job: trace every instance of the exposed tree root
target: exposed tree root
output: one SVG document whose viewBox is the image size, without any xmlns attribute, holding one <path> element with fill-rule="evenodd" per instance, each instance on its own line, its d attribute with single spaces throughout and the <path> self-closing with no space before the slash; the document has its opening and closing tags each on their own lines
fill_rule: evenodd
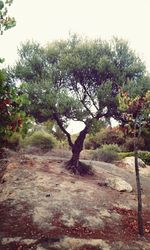
<svg viewBox="0 0 150 250">
<path fill-rule="evenodd" d="M 76 165 L 72 164 L 72 161 L 71 160 L 67 162 L 65 168 L 66 166 L 67 171 L 68 170 L 72 173 L 76 175 L 82 175 L 80 176 L 88 175 L 92 175 L 90 176 L 94 175 L 94 170 L 93 172 L 92 166 L 86 164 L 80 161 L 79 160 L 78 165 Z"/>
</svg>

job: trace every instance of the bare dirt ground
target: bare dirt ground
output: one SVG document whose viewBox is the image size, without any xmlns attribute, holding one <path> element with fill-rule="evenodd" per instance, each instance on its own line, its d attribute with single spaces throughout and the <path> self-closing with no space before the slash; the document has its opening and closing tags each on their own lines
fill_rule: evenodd
<svg viewBox="0 0 150 250">
<path fill-rule="evenodd" d="M 46 249 L 53 250 L 125 250 L 150 250 L 150 190 L 149 175 L 142 173 L 141 179 L 142 183 L 143 215 L 144 220 L 145 236 L 141 238 L 138 234 L 137 223 L 137 209 L 136 186 L 134 173 L 130 171 L 120 164 L 118 166 L 101 162 L 91 162 L 95 173 L 94 176 L 75 176 L 67 171 L 64 167 L 65 159 L 55 158 L 49 154 L 45 155 L 34 155 L 30 154 L 12 153 L 5 159 L 1 160 L 0 209 L 0 250 L 20 250 L 33 249 L 42 250 Z M 105 179 L 113 176 L 120 177 L 129 183 L 133 188 L 133 192 L 120 192 L 105 185 Z"/>
</svg>

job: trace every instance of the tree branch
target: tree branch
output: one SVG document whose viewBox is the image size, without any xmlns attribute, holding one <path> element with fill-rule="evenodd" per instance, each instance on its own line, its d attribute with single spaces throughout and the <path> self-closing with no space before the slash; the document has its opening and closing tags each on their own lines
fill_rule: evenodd
<svg viewBox="0 0 150 250">
<path fill-rule="evenodd" d="M 71 136 L 70 135 L 64 127 L 62 122 L 58 116 L 58 115 L 59 114 L 55 113 L 54 112 L 53 117 L 56 121 L 58 125 L 62 131 L 67 137 L 68 142 L 70 147 L 72 148 L 74 144 L 73 143 L 71 139 Z"/>
<path fill-rule="evenodd" d="M 80 81 L 80 83 L 84 90 L 87 95 L 92 102 L 93 106 L 95 107 L 97 111 L 99 110 L 95 103 L 95 102 L 92 97 L 87 90 L 87 89 L 84 84 L 83 82 L 83 85 Z"/>
</svg>

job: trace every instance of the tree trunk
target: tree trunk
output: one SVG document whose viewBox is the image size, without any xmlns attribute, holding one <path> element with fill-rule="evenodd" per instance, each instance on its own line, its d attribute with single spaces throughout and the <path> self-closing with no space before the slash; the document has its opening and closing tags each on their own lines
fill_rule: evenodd
<svg viewBox="0 0 150 250">
<path fill-rule="evenodd" d="M 73 145 L 72 148 L 72 156 L 70 160 L 67 164 L 67 169 L 71 170 L 74 174 L 78 174 L 83 175 L 88 174 L 92 174 L 92 172 L 90 168 L 85 164 L 79 161 L 81 151 L 83 150 L 83 146 L 86 135 L 88 132 L 88 127 L 86 126 L 80 133 Z"/>
<path fill-rule="evenodd" d="M 76 173 L 75 174 L 79 172 L 80 165 L 79 167 L 80 164 L 79 163 L 80 154 L 82 150 L 83 149 L 79 149 L 74 143 L 74 145 L 72 149 L 72 156 L 68 164 L 69 167 L 70 165 L 70 169 L 74 172 L 72 173 Z"/>
<path fill-rule="evenodd" d="M 87 124 L 83 130 L 82 130 L 74 143 L 72 141 L 71 136 L 64 127 L 63 124 L 62 120 L 59 117 L 58 113 L 55 112 L 53 115 L 53 119 L 55 119 L 58 125 L 62 131 L 67 137 L 68 143 L 72 150 L 72 157 L 70 160 L 67 164 L 67 169 L 71 170 L 74 174 L 78 174 L 82 175 L 87 174 L 93 175 L 93 173 L 90 166 L 87 165 L 79 161 L 80 154 L 83 149 L 83 146 L 86 135 L 87 134 L 89 129 L 91 125 L 91 122 L 87 122 Z"/>
<path fill-rule="evenodd" d="M 139 233 L 142 237 L 144 234 L 144 228 L 142 214 L 142 199 L 140 179 L 139 171 L 138 156 L 138 140 L 140 135 L 140 131 L 136 137 L 136 125 L 135 127 L 134 144 L 134 148 L 135 164 L 135 168 L 136 178 L 137 190 L 138 206 L 138 227 Z"/>
</svg>

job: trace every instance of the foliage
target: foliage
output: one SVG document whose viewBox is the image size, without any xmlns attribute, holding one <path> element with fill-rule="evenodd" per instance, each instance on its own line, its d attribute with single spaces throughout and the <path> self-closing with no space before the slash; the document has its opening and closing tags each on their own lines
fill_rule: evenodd
<svg viewBox="0 0 150 250">
<path fill-rule="evenodd" d="M 22 138 L 21 133 L 17 132 L 13 133 L 10 137 L 7 138 L 7 147 L 11 148 L 12 150 L 16 150 L 17 149 L 21 146 L 23 138 L 22 140 Z"/>
<path fill-rule="evenodd" d="M 125 141 L 125 140 L 124 136 L 122 132 L 118 127 L 114 128 L 113 128 L 110 127 L 106 129 L 106 132 L 102 142 L 104 144 L 112 144 L 110 143 L 117 144 L 119 146 L 123 145 Z"/>
<path fill-rule="evenodd" d="M 38 44 L 29 42 L 23 45 L 19 51 L 20 59 L 17 64 L 15 70 L 16 77 L 27 83 L 23 87 L 23 89 L 28 92 L 31 103 L 30 110 L 38 120 L 46 120 L 50 117 L 53 117 L 55 112 L 62 118 L 64 123 L 68 119 L 76 119 L 84 122 L 94 117 L 92 124 L 102 116 L 107 114 L 116 108 L 115 96 L 117 91 L 118 80 L 122 85 L 128 77 L 132 78 L 143 73 L 143 65 L 141 62 L 128 47 L 124 41 L 115 40 L 112 46 L 107 42 L 99 40 L 91 41 L 76 39 L 74 37 L 66 41 L 57 41 L 50 44 L 46 47 L 42 47 Z M 107 112 L 102 109 L 107 107 L 110 109 Z M 121 72 L 124 68 L 124 74 L 120 78 Z M 129 72 L 132 66 L 132 70 L 129 77 Z M 94 112 L 90 109 L 95 107 Z M 37 109 L 40 114 L 37 114 Z"/>
<path fill-rule="evenodd" d="M 150 142 L 149 144 L 150 140 L 150 126 L 145 126 L 141 132 L 141 137 L 143 138 L 144 142 L 144 150 L 146 151 L 150 151 Z"/>
<path fill-rule="evenodd" d="M 29 146 L 27 145 L 39 147 L 42 150 L 47 151 L 52 149 L 56 145 L 56 141 L 54 137 L 53 136 L 53 135 L 47 133 L 47 132 L 40 130 L 42 131 L 36 131 L 29 136 L 27 136 L 24 140 L 23 144 L 25 145 L 23 146 Z"/>
<path fill-rule="evenodd" d="M 133 151 L 134 151 L 134 138 L 132 137 L 128 137 L 130 136 L 126 137 L 125 142 L 122 147 L 122 150 L 125 151 L 130 151 L 128 152 Z M 139 150 L 144 150 L 145 149 L 145 145 L 144 140 L 141 136 L 138 141 L 138 146 Z"/>
<path fill-rule="evenodd" d="M 108 129 L 102 128 L 100 131 L 94 134 L 88 134 L 85 140 L 85 149 L 95 149 L 99 147 L 103 144 L 103 140 L 106 134 L 106 130 Z"/>
<path fill-rule="evenodd" d="M 54 120 L 47 120 L 46 122 L 40 123 L 34 123 L 31 128 L 29 133 L 31 134 L 36 131 L 41 131 L 41 130 L 53 135 L 61 144 L 62 141 L 62 145 L 65 140 L 66 139 L 64 135 Z"/>
<path fill-rule="evenodd" d="M 50 120 L 47 120 L 47 121 L 41 124 L 42 126 L 43 124 L 42 129 L 44 128 L 47 132 L 52 134 L 53 133 L 54 121 Z"/>
<path fill-rule="evenodd" d="M 16 87 L 10 83 L 6 70 L 2 69 L 0 71 L 0 119 L 1 117 L 0 126 L 0 147 L 8 144 L 17 145 L 19 142 L 19 137 L 24 135 L 27 131 L 30 123 L 30 120 L 26 118 L 25 112 L 21 111 L 22 104 L 27 104 L 27 96 L 23 94 L 19 94 Z M 15 26 L 16 24 L 15 20 L 14 18 L 9 16 L 8 13 L 8 6 L 12 5 L 13 0 L 6 0 L 4 1 L 0 1 L 0 31 L 1 35 L 2 35 L 4 31 L 9 29 Z M 5 60 L 0 58 L 0 63 L 3 63 L 4 61 Z M 21 134 L 21 135 L 17 134 L 20 130 Z M 14 135 L 11 134 L 15 133 Z M 17 138 L 18 135 L 18 140 Z"/>
<path fill-rule="evenodd" d="M 134 156 L 134 152 L 120 152 L 118 153 L 119 159 L 124 159 L 122 158 Z"/>
<path fill-rule="evenodd" d="M 112 162 L 118 159 L 118 153 L 120 150 L 119 146 L 115 144 L 106 144 L 102 145 L 102 147 L 98 149 L 93 152 L 93 159 L 96 160 L 107 162 Z"/>
<path fill-rule="evenodd" d="M 129 134 L 124 135 L 123 130 L 118 127 L 113 128 L 109 127 L 105 127 L 107 128 L 103 128 L 98 132 L 94 134 L 90 134 L 86 137 L 85 142 L 85 149 L 94 149 L 98 148 L 104 144 L 112 144 L 110 143 L 116 144 L 122 147 L 120 148 L 124 151 L 133 151 L 134 149 L 134 139 L 132 134 L 132 136 Z M 145 150 L 148 148 L 149 144 L 147 146 L 146 140 L 147 142 L 149 137 L 149 133 L 148 130 L 145 130 L 145 132 L 143 132 L 139 139 L 138 146 L 139 144 L 139 150 Z"/>
<path fill-rule="evenodd" d="M 21 87 L 23 91 L 27 93 L 31 104 L 25 107 L 26 112 L 34 116 L 38 122 L 48 121 L 48 119 L 55 120 L 57 124 L 66 137 L 69 145 L 76 159 L 72 160 L 73 164 L 78 165 L 79 159 L 79 155 L 83 148 L 84 139 L 88 133 L 91 133 L 92 129 L 97 129 L 97 121 L 107 119 L 113 117 L 118 119 L 119 115 L 118 108 L 118 100 L 116 97 L 120 88 L 124 85 L 126 85 L 128 80 L 134 80 L 142 77 L 145 73 L 145 66 L 135 54 L 128 46 L 127 42 L 117 39 L 110 42 L 103 41 L 99 39 L 93 40 L 81 39 L 75 35 L 66 40 L 56 41 L 51 43 L 44 47 L 40 46 L 38 43 L 30 42 L 23 44 L 19 51 L 19 59 L 14 69 L 15 79 L 19 79 L 23 83 Z M 80 132 L 74 143 L 66 128 L 70 119 L 77 121 L 81 121 L 85 124 L 85 128 Z"/>
<path fill-rule="evenodd" d="M 7 75 L 5 70 L 0 70 L 0 115 L 1 119 L 0 128 L 0 132 L 1 146 L 3 143 L 7 143 L 7 139 L 15 132 L 19 132 L 19 130 L 23 137 L 24 136 L 29 128 L 31 123 L 31 120 L 28 116 L 27 118 L 25 112 L 21 110 L 23 106 L 23 105 L 28 104 L 28 99 L 26 94 L 22 94 L 18 93 L 18 89 L 14 86 L 10 84 L 7 78 Z"/>
<path fill-rule="evenodd" d="M 138 157 L 143 160 L 145 164 L 150 165 L 150 152 L 148 151 L 139 151 L 138 153 Z M 126 157 L 134 156 L 134 152 L 119 152 L 118 154 L 120 159 L 122 159 Z"/>
<path fill-rule="evenodd" d="M 135 121 L 138 127 L 142 126 L 144 127 L 147 123 L 149 120 L 150 95 L 150 76 L 146 76 L 140 79 L 141 80 L 129 81 L 128 83 L 124 88 L 120 89 L 120 91 L 117 97 L 120 111 L 122 114 L 122 121 L 126 126 L 126 124 L 131 126 L 131 132 L 133 128 L 133 123 L 134 125 Z"/>
<path fill-rule="evenodd" d="M 98 132 L 93 135 L 88 135 L 85 141 L 85 148 L 88 149 L 95 149 L 103 145 L 104 144 L 112 144 L 110 143 L 116 144 L 120 146 L 124 144 L 125 143 L 125 139 L 122 131 L 118 128 L 104 127 L 106 128 L 103 128 Z"/>
<path fill-rule="evenodd" d="M 139 158 L 140 158 L 146 163 L 144 164 L 150 165 L 150 152 L 146 151 L 139 151 L 138 156 L 139 154 Z"/>
<path fill-rule="evenodd" d="M 2 35 L 4 31 L 5 31 L 15 26 L 16 24 L 15 18 L 14 17 L 10 17 L 8 14 L 8 6 L 10 6 L 12 4 L 13 0 L 5 0 L 5 3 L 4 1 L 0 1 L 0 34 Z"/>
<path fill-rule="evenodd" d="M 89 131 L 89 135 L 91 135 L 95 136 L 95 134 L 96 134 L 100 131 L 108 126 L 108 124 L 105 118 L 105 120 L 95 120 L 97 119 L 93 120 L 91 127 Z"/>
<path fill-rule="evenodd" d="M 150 123 L 150 112 L 149 114 L 150 106 L 150 80 L 149 76 L 146 76 L 141 79 L 140 80 L 140 88 L 138 83 L 138 79 L 129 82 L 130 87 L 131 87 L 129 92 L 129 90 L 125 92 L 122 88 L 118 96 L 119 105 L 122 116 L 123 126 L 126 125 L 129 133 L 132 135 L 134 142 L 134 148 L 135 168 L 136 178 L 138 202 L 138 227 L 139 233 L 142 237 L 144 234 L 144 226 L 142 214 L 142 196 L 139 171 L 138 158 L 139 141 L 141 133 L 144 127 L 149 125 Z"/>
</svg>

